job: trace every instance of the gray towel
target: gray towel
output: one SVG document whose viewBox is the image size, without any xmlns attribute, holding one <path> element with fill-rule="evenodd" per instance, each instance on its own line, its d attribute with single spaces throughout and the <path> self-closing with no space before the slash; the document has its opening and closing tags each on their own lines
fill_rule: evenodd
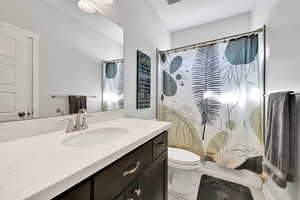
<svg viewBox="0 0 300 200">
<path fill-rule="evenodd" d="M 268 105 L 267 130 L 267 134 L 265 140 L 265 157 L 264 161 L 263 166 L 264 171 L 268 174 L 279 187 L 285 188 L 288 182 L 286 181 L 293 182 L 295 178 L 295 142 L 295 120 L 296 116 L 295 109 L 295 95 L 290 94 L 293 92 L 278 92 L 270 95 Z"/>
<path fill-rule="evenodd" d="M 83 108 L 86 109 L 87 109 L 87 100 L 86 96 L 69 96 L 69 114 L 73 114 L 78 113 L 79 110 Z"/>
</svg>

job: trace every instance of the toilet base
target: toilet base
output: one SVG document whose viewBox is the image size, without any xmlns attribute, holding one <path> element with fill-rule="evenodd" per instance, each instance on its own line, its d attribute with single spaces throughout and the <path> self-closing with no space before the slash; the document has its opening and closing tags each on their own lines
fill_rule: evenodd
<svg viewBox="0 0 300 200">
<path fill-rule="evenodd" d="M 189 199 L 190 196 L 192 196 L 192 192 L 191 194 L 184 194 L 178 193 L 174 191 L 170 190 L 168 190 L 168 195 L 174 198 L 179 199 L 177 198 L 185 199 Z"/>
<path fill-rule="evenodd" d="M 173 168 L 169 168 L 168 173 L 168 189 L 171 193 L 172 192 L 177 195 L 183 196 L 187 196 L 192 194 L 193 192 L 193 186 L 195 182 L 200 180 L 201 176 L 202 175 L 193 173 L 193 170 L 185 170 Z"/>
</svg>

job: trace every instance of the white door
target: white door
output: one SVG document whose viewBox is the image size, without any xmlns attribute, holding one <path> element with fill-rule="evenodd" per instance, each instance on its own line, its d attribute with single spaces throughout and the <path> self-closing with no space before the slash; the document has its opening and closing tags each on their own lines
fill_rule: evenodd
<svg viewBox="0 0 300 200">
<path fill-rule="evenodd" d="M 22 30 L 4 23 L 0 23 L 0 122 L 7 121 L 27 119 L 28 118 L 27 114 L 31 106 L 29 104 L 28 100 L 31 95 L 29 89 L 29 78 L 28 59 L 29 55 L 28 48 L 28 35 Z"/>
</svg>

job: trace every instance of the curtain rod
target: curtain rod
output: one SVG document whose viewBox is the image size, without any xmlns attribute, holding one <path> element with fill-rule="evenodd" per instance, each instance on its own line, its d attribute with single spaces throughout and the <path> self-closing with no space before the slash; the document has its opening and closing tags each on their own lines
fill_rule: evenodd
<svg viewBox="0 0 300 200">
<path fill-rule="evenodd" d="M 263 32 L 264 30 L 264 28 L 261 28 L 254 31 L 244 33 L 231 36 L 222 38 L 209 41 L 205 42 L 198 43 L 181 47 L 176 48 L 163 51 L 159 51 L 159 53 L 167 53 L 172 52 L 183 51 L 188 49 L 192 49 L 197 47 L 202 46 L 219 42 L 225 42 L 230 39 L 241 37 L 247 35 Z"/>
<path fill-rule="evenodd" d="M 111 63 L 124 62 L 124 59 L 114 59 L 116 60 L 103 61 L 105 63 Z"/>
<path fill-rule="evenodd" d="M 291 95 L 298 95 L 296 96 L 300 95 L 300 93 L 298 92 L 292 92 L 288 94 Z M 269 96 L 271 94 L 266 94 L 263 96 Z"/>
<path fill-rule="evenodd" d="M 70 97 L 68 95 L 51 95 L 52 98 L 61 98 Z M 85 96 L 88 98 L 97 98 L 97 96 Z M 71 95 L 74 96 L 82 96 L 80 95 Z M 83 96 L 84 96 L 84 95 L 83 94 Z"/>
</svg>

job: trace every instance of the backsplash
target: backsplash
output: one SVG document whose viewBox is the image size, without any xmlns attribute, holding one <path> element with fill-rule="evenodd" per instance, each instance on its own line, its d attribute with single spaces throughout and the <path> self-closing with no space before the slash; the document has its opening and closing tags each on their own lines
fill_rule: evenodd
<svg viewBox="0 0 300 200">
<path fill-rule="evenodd" d="M 70 118 L 71 116 L 65 116 L 63 117 L 45 118 L 33 120 L 22 121 L 16 122 L 0 123 L 0 142 L 3 142 L 33 136 L 61 130 L 65 129 L 67 125 L 65 121 L 59 121 L 63 119 Z M 104 112 L 90 113 L 91 117 L 88 118 L 88 124 L 93 124 L 101 122 L 115 119 L 120 118 L 125 116 L 123 109 L 118 111 Z M 71 115 L 74 120 L 76 115 Z"/>
</svg>

